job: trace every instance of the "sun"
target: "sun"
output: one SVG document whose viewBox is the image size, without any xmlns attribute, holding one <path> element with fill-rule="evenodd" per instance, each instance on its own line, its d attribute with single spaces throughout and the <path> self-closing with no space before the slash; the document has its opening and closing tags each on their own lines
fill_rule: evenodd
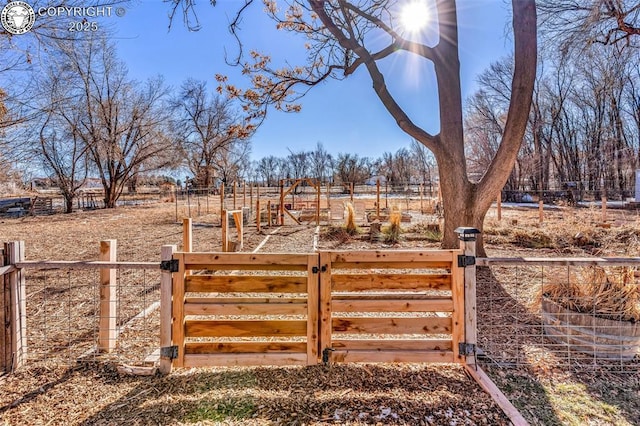
<svg viewBox="0 0 640 426">
<path fill-rule="evenodd" d="M 411 0 L 403 6 L 400 12 L 400 24 L 405 30 L 412 33 L 416 33 L 422 30 L 428 23 L 430 15 L 428 6 L 424 0 Z"/>
</svg>

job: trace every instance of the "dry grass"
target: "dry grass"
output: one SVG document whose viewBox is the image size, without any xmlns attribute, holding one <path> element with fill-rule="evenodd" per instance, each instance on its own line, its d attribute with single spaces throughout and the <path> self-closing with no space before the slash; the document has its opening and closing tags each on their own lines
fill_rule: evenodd
<svg viewBox="0 0 640 426">
<path fill-rule="evenodd" d="M 402 213 L 400 208 L 396 204 L 391 209 L 389 216 L 389 225 L 382 230 L 385 237 L 385 242 L 389 244 L 399 243 L 402 231 L 401 226 Z"/>
<path fill-rule="evenodd" d="M 348 202 L 345 205 L 347 212 L 347 216 L 345 220 L 345 224 L 344 227 L 347 233 L 352 236 L 358 234 L 358 228 L 356 224 L 355 217 L 355 210 L 352 204 Z"/>
<path fill-rule="evenodd" d="M 553 281 L 545 286 L 541 296 L 550 298 L 571 311 L 585 313 L 592 313 L 602 317 L 615 320 L 636 321 L 640 320 L 640 293 L 636 284 L 633 270 L 627 267 L 621 268 L 617 271 L 607 272 L 603 267 L 592 266 L 581 271 L 571 273 L 568 280 Z"/>
</svg>

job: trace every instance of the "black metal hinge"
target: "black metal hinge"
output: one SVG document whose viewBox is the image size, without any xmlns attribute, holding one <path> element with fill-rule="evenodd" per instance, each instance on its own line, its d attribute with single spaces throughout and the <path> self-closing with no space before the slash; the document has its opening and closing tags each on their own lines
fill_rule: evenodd
<svg viewBox="0 0 640 426">
<path fill-rule="evenodd" d="M 173 345 L 175 346 L 164 347 L 160 348 L 160 356 L 166 358 L 173 359 L 171 360 L 178 358 L 178 346 Z"/>
<path fill-rule="evenodd" d="M 462 356 L 466 356 L 471 355 L 476 353 L 476 344 L 473 344 L 464 342 L 460 342 L 459 345 L 459 354 Z"/>
<path fill-rule="evenodd" d="M 458 255 L 458 267 L 462 267 L 471 266 L 476 264 L 475 257 L 475 256 Z"/>
<path fill-rule="evenodd" d="M 330 358 L 329 353 L 333 351 L 335 351 L 335 349 L 327 347 L 327 348 L 324 349 L 322 353 L 322 360 L 323 364 L 328 365 L 329 363 Z"/>
<path fill-rule="evenodd" d="M 312 271 L 315 275 L 316 274 L 321 271 L 322 272 L 326 272 L 327 268 L 327 265 L 323 265 L 321 268 L 315 267 L 317 266 L 312 267 Z"/>
<path fill-rule="evenodd" d="M 180 271 L 179 270 L 179 260 L 177 259 L 173 259 L 171 260 L 161 261 L 160 264 L 160 269 L 164 271 L 168 271 L 172 273 Z"/>
</svg>

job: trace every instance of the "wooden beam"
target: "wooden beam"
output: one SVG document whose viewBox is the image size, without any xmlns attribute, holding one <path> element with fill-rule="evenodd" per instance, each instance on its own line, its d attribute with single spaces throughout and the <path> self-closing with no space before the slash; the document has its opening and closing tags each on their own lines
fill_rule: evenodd
<svg viewBox="0 0 640 426">
<path fill-rule="evenodd" d="M 449 351 L 388 351 L 384 352 L 372 351 L 347 351 L 337 350 L 331 353 L 331 362 L 342 362 L 365 363 L 374 362 L 395 363 L 399 362 L 420 363 L 430 362 L 433 363 L 449 363 L 453 362 L 453 353 Z"/>
<path fill-rule="evenodd" d="M 185 351 L 187 355 L 194 354 L 231 354 L 254 353 L 303 353 L 307 350 L 307 346 L 306 342 L 290 342 L 274 341 L 266 342 L 232 341 L 227 341 L 223 342 L 190 342 L 185 344 Z"/>
<path fill-rule="evenodd" d="M 400 340 L 374 339 L 370 340 L 366 339 L 333 339 L 333 348 L 337 350 L 354 350 L 377 351 L 392 351 L 396 350 L 405 351 L 452 351 L 452 341 L 449 339 L 412 339 Z"/>
<path fill-rule="evenodd" d="M 272 336 L 285 337 L 306 336 L 307 332 L 307 320 L 187 320 L 185 323 L 185 337 L 268 337 Z"/>
<path fill-rule="evenodd" d="M 392 299 L 393 298 L 374 300 L 338 300 L 334 299 L 332 303 L 332 311 L 335 312 L 453 312 L 453 302 L 451 297 L 438 297 L 428 300 Z"/>
<path fill-rule="evenodd" d="M 213 315 L 231 315 L 235 316 L 244 315 L 253 315 L 257 316 L 262 315 L 307 315 L 307 302 L 301 303 L 280 304 L 272 303 L 237 303 L 233 304 L 227 303 L 206 303 L 198 302 L 196 298 L 188 298 L 184 308 L 185 315 L 196 315 L 200 316 Z"/>
<path fill-rule="evenodd" d="M 492 381 L 484 371 L 478 366 L 473 366 L 465 365 L 465 368 L 468 373 L 481 387 L 484 391 L 488 393 L 505 414 L 511 421 L 514 426 L 528 426 L 529 424 L 519 412 L 511 403 L 508 399 Z"/>
<path fill-rule="evenodd" d="M 183 252 L 192 252 L 193 248 L 192 247 L 193 236 L 192 231 L 192 218 L 183 218 Z"/>
<path fill-rule="evenodd" d="M 319 292 L 319 340 L 318 345 L 320 354 L 326 349 L 332 347 L 332 283 L 331 276 L 332 272 L 331 263 L 331 256 L 329 252 L 324 251 L 319 253 L 320 269 L 324 272 L 320 274 L 319 285 L 320 285 Z"/>
<path fill-rule="evenodd" d="M 334 274 L 332 277 L 333 291 L 354 291 L 383 290 L 412 290 L 416 291 L 435 290 L 451 290 L 452 277 L 448 274 L 386 274 L 378 273 L 376 274 Z"/>
<path fill-rule="evenodd" d="M 102 268 L 100 271 L 100 305 L 99 324 L 98 351 L 105 352 L 112 352 L 116 346 L 117 297 L 116 293 L 117 283 L 117 275 L 115 269 L 110 269 Z M 117 257 L 117 244 L 116 240 L 104 240 L 100 242 L 100 260 L 115 262 Z"/>
<path fill-rule="evenodd" d="M 277 366 L 306 365 L 307 361 L 307 353 L 302 353 L 298 354 L 294 353 L 287 353 L 241 354 L 235 354 L 231 356 L 224 354 L 208 354 L 204 355 L 194 354 L 185 356 L 184 367 L 192 368 L 197 367 L 222 366 L 265 366 L 270 365 Z"/>
<path fill-rule="evenodd" d="M 200 274 L 186 277 L 185 288 L 185 292 L 226 293 L 306 293 L 307 289 L 307 278 L 303 276 L 251 275 L 203 275 Z"/>
<path fill-rule="evenodd" d="M 179 261 L 179 271 L 173 274 L 172 297 L 172 342 L 178 349 L 178 356 L 174 361 L 175 367 L 184 367 L 184 342 L 185 338 L 184 327 L 184 305 L 185 295 L 184 286 L 185 272 L 184 253 L 174 253 L 173 259 Z"/>
<path fill-rule="evenodd" d="M 160 347 L 170 347 L 172 343 L 171 335 L 172 321 L 172 273 L 168 271 L 162 271 L 161 275 L 160 290 Z M 172 367 L 172 360 L 168 357 L 161 355 L 158 368 L 161 374 L 167 374 L 171 373 Z M 170 261 L 176 249 L 176 245 L 164 245 L 161 249 L 161 261 Z"/>
<path fill-rule="evenodd" d="M 4 300 L 9 303 L 9 326 L 5 330 L 9 333 L 10 346 L 4 349 L 9 349 L 8 354 L 9 358 L 7 361 L 10 365 L 8 369 L 14 372 L 26 364 L 27 356 L 27 327 L 26 323 L 27 319 L 26 306 L 26 283 L 23 269 L 17 268 L 15 271 L 10 273 L 8 277 L 9 297 Z M 24 260 L 24 241 L 14 241 L 6 244 L 5 249 L 7 257 L 7 263 L 16 265 L 15 264 Z"/>
<path fill-rule="evenodd" d="M 319 307 L 320 309 L 319 278 L 317 272 L 319 269 L 319 257 L 315 254 L 309 254 L 307 266 L 307 296 L 308 300 L 307 307 L 307 365 L 314 365 L 318 363 L 319 347 Z"/>
<path fill-rule="evenodd" d="M 341 317 L 334 315 L 332 319 L 332 333 L 361 334 L 359 333 L 382 334 L 450 334 L 452 331 L 452 319 L 445 317 L 430 317 L 408 318 L 403 317 L 363 318 Z"/>
</svg>

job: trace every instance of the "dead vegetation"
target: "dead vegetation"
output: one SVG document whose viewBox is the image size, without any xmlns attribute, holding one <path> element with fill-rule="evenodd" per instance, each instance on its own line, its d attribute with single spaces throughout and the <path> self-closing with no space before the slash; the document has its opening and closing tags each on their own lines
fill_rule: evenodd
<svg viewBox="0 0 640 426">
<path fill-rule="evenodd" d="M 49 424 L 292 424 L 509 424 L 500 411 L 484 393 L 456 366 L 376 365 L 319 367 L 180 370 L 167 377 L 121 377 L 110 364 L 81 364 L 68 369 L 57 366 L 42 366 L 2 378 L 0 384 L 0 422 L 14 425 Z M 160 205 L 39 218 L 10 219 L 0 222 L 1 240 L 26 240 L 27 259 L 88 260 L 97 258 L 99 239 L 118 239 L 119 260 L 156 261 L 162 244 L 182 244 L 181 224 L 176 223 L 172 205 Z M 620 383 L 607 388 L 605 383 L 619 383 L 606 376 L 589 378 L 589 385 L 576 376 L 558 379 L 558 372 L 547 368 L 543 362 L 528 370 L 489 368 L 492 377 L 532 424 L 581 424 L 575 419 L 598 418 L 597 424 L 634 424 L 640 421 L 640 408 L 633 398 L 623 398 L 626 387 L 638 393 L 637 374 L 628 374 Z M 489 218 L 485 227 L 489 254 L 502 256 L 577 255 L 592 254 L 601 256 L 638 255 L 638 223 L 627 216 L 623 222 L 608 229 L 597 226 L 597 221 L 573 213 L 553 214 L 542 224 L 537 223 L 535 212 L 510 212 L 502 221 Z M 271 235 L 261 251 L 310 251 L 313 227 L 283 227 Z M 320 247 L 342 249 L 390 248 L 384 241 L 371 243 L 360 234 L 350 235 L 343 226 L 324 229 Z M 194 219 L 194 251 L 217 250 L 220 243 L 220 229 L 215 214 Z M 396 247 L 437 247 L 437 241 L 421 223 L 412 223 Z M 245 237 L 245 251 L 251 251 L 272 231 L 267 228 L 259 235 L 250 227 Z M 534 299 L 534 294 L 521 293 L 518 300 L 526 307 Z M 496 327 L 481 332 L 501 333 Z"/>
</svg>

